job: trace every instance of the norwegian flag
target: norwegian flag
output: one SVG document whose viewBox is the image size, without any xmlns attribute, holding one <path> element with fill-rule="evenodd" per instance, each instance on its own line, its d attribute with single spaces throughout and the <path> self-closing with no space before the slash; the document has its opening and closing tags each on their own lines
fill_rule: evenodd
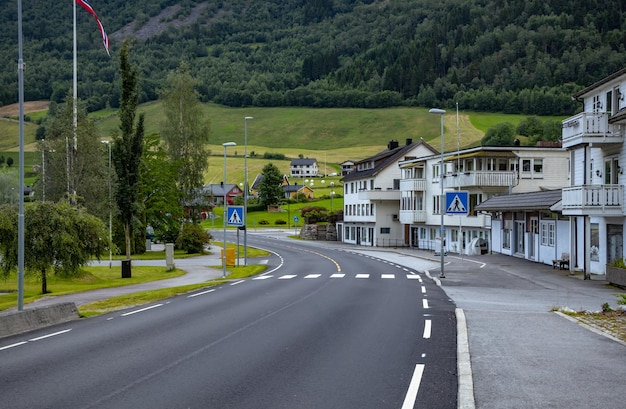
<svg viewBox="0 0 626 409">
<path fill-rule="evenodd" d="M 107 35 L 96 13 L 91 5 L 85 0 L 75 0 L 77 4 L 78 4 L 91 14 L 93 15 L 98 25 L 103 41 L 104 46 L 107 53 L 110 57 L 109 46 L 109 40 Z"/>
</svg>

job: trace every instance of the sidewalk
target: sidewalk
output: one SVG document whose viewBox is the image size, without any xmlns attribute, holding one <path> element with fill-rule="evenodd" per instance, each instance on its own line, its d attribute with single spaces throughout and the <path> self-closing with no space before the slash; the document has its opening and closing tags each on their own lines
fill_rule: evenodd
<svg viewBox="0 0 626 409">
<path fill-rule="evenodd" d="M 549 266 L 518 258 L 496 254 L 483 256 L 461 257 L 451 254 L 445 257 L 444 278 L 439 278 L 439 265 L 428 272 L 466 315 L 474 399 L 459 399 L 459 408 L 501 409 L 512 408 L 586 408 L 624 408 L 623 388 L 626 377 L 626 345 L 608 338 L 604 335 L 552 311 L 555 308 L 566 307 L 576 310 L 600 311 L 603 303 L 608 302 L 613 308 L 617 307 L 615 294 L 625 292 L 606 284 L 602 277 L 595 276 L 592 280 L 583 280 L 582 275 L 570 276 L 567 271 L 554 269 Z M 430 252 L 408 249 L 396 249 L 385 251 L 375 250 L 377 256 L 400 264 L 408 256 L 435 261 L 441 260 Z"/>
</svg>

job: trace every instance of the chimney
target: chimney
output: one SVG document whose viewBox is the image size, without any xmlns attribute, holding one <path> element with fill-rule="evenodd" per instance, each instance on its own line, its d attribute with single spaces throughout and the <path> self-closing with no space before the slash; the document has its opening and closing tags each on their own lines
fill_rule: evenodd
<svg viewBox="0 0 626 409">
<path fill-rule="evenodd" d="M 391 150 L 398 148 L 399 144 L 398 145 L 398 141 L 394 140 L 391 140 L 388 144 L 388 149 Z"/>
<path fill-rule="evenodd" d="M 412 144 L 413 143 L 412 138 L 407 138 L 406 140 L 406 144 L 407 146 Z"/>
</svg>

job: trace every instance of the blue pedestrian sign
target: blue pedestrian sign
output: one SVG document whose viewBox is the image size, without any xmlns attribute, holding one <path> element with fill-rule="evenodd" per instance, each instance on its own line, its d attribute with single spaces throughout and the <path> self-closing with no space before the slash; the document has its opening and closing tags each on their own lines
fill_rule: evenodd
<svg viewBox="0 0 626 409">
<path fill-rule="evenodd" d="M 296 214 L 293 219 L 296 224 L 299 220 L 298 216 Z"/>
<path fill-rule="evenodd" d="M 446 214 L 451 215 L 467 215 L 469 212 L 469 193 L 466 191 L 454 191 L 450 192 L 446 192 Z"/>
<path fill-rule="evenodd" d="M 244 214 L 244 210 L 243 206 L 229 206 L 227 209 L 227 224 L 233 226 L 245 226 Z"/>
</svg>

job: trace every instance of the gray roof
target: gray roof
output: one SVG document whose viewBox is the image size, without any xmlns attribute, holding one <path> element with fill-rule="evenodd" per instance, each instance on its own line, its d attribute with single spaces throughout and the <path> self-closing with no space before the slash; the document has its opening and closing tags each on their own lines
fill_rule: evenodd
<svg viewBox="0 0 626 409">
<path fill-rule="evenodd" d="M 300 158 L 298 159 L 292 159 L 291 164 L 291 166 L 301 166 L 312 165 L 318 162 L 316 160 L 315 158 Z"/>
<path fill-rule="evenodd" d="M 476 206 L 474 210 L 483 211 L 496 211 L 551 210 L 552 207 L 560 202 L 562 198 L 562 189 L 551 190 L 532 192 L 504 195 L 494 196 Z"/>
<path fill-rule="evenodd" d="M 216 197 L 224 196 L 224 186 L 221 184 L 208 184 L 203 187 L 203 191 L 204 195 Z M 238 188 L 236 184 L 226 184 L 226 193 L 230 192 L 234 187 Z"/>
<path fill-rule="evenodd" d="M 400 160 L 411 150 L 420 145 L 424 145 L 434 153 L 437 151 L 422 140 L 420 141 L 382 151 L 372 156 L 357 162 L 354 170 L 341 179 L 343 181 L 348 181 L 376 175 L 384 169 Z M 358 163 L 374 162 L 375 166 L 366 170 L 358 171 Z"/>
</svg>

